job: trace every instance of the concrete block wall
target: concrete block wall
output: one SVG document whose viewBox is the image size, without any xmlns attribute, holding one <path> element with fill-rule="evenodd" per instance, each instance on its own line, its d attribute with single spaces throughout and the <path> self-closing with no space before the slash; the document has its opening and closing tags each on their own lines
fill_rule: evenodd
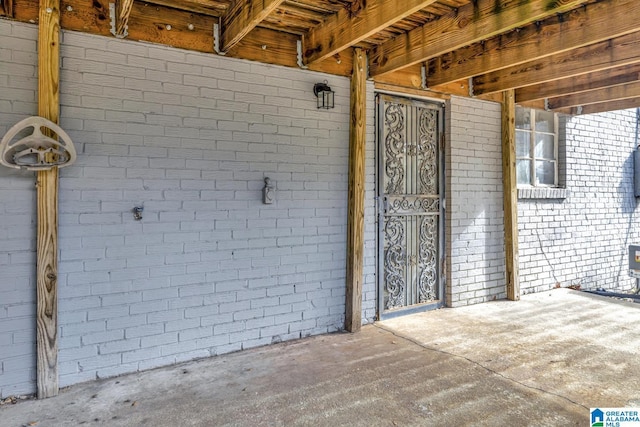
<svg viewBox="0 0 640 427">
<path fill-rule="evenodd" d="M 61 124 L 73 139 L 79 154 L 77 164 L 61 170 L 59 234 L 59 369 L 61 386 L 341 329 L 344 319 L 349 103 L 349 79 L 109 38 L 64 32 L 61 47 Z M 34 173 L 0 171 L 0 295 L 0 396 L 34 392 L 35 208 Z M 21 118 L 36 113 L 36 26 L 0 20 L 0 130 L 4 131 Z M 375 315 L 375 216 L 373 212 L 374 170 L 373 86 L 369 82 L 366 248 L 363 313 L 367 322 Z M 325 78 L 336 92 L 336 109 L 317 111 L 311 87 Z M 262 205 L 263 177 L 270 177 L 277 191 L 274 205 Z M 143 220 L 135 221 L 131 211 L 134 206 L 144 206 Z"/>
<path fill-rule="evenodd" d="M 446 221 L 446 246 L 447 256 L 446 293 L 447 305 L 454 307 L 483 302 L 506 297 L 505 278 L 503 204 L 501 161 L 501 107 L 499 103 L 456 97 L 452 97 L 446 108 Z"/>
<path fill-rule="evenodd" d="M 543 291 L 557 286 L 579 285 L 586 289 L 598 288 L 628 290 L 635 286 L 635 280 L 628 277 L 628 245 L 640 243 L 637 203 L 633 193 L 633 151 L 637 143 L 636 110 L 624 110 L 609 113 L 561 118 L 561 166 L 568 197 L 564 199 L 519 199 L 518 206 L 521 289 L 523 293 Z"/>
</svg>

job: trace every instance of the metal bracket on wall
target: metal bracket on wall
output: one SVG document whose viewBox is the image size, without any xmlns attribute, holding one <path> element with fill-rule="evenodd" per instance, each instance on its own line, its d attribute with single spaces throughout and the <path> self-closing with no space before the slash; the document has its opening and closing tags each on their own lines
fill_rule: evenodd
<svg viewBox="0 0 640 427">
<path fill-rule="evenodd" d="M 116 29 L 116 11 L 115 7 L 116 7 L 115 3 L 109 3 L 110 26 L 110 33 L 116 37 L 117 38 L 122 39 L 127 37 L 128 35 L 128 25 L 124 27 L 124 31 L 122 35 L 117 34 Z"/>
<path fill-rule="evenodd" d="M 297 43 L 297 65 L 302 69 L 308 69 L 308 66 L 304 65 L 303 61 L 302 46 L 302 40 L 298 38 Z"/>
<path fill-rule="evenodd" d="M 275 191 L 274 187 L 271 183 L 271 182 L 270 178 L 266 177 L 264 179 L 265 186 L 264 184 L 263 193 L 263 203 L 266 204 L 273 204 L 273 203 L 275 199 Z"/>
<path fill-rule="evenodd" d="M 222 51 L 220 49 L 220 26 L 218 23 L 214 23 L 213 26 L 214 47 L 214 51 L 219 55 L 223 56 L 227 53 Z"/>
</svg>

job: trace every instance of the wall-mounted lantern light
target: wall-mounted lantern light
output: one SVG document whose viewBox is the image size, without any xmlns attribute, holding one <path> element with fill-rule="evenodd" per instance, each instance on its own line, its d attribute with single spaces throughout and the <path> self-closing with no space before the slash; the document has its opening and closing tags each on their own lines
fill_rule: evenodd
<svg viewBox="0 0 640 427">
<path fill-rule="evenodd" d="M 329 109 L 334 108 L 334 93 L 328 85 L 326 80 L 322 83 L 316 83 L 313 88 L 314 94 L 317 98 L 317 109 Z"/>
</svg>

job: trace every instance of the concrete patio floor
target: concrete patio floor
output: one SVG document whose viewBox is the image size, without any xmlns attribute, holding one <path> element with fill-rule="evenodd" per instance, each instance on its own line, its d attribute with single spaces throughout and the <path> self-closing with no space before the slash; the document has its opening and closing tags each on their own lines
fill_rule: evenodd
<svg viewBox="0 0 640 427">
<path fill-rule="evenodd" d="M 77 385 L 61 391 L 58 397 L 40 401 L 33 400 L 0 407 L 0 426 L 59 426 L 78 425 L 141 426 L 278 426 L 283 425 L 344 426 L 481 426 L 556 426 L 587 425 L 590 407 L 640 407 L 640 305 L 560 289 L 522 297 L 520 302 L 498 301 L 469 307 L 438 310 L 389 320 L 364 327 L 359 334 L 336 334 L 319 336 L 136 374 Z"/>
</svg>

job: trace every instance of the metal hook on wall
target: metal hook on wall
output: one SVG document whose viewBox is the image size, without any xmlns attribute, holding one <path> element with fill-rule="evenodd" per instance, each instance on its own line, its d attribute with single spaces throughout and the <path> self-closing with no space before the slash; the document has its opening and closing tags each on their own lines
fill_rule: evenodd
<svg viewBox="0 0 640 427">
<path fill-rule="evenodd" d="M 138 221 L 142 219 L 143 218 L 142 213 L 144 209 L 144 207 L 142 206 L 137 206 L 132 209 L 133 215 L 134 220 Z"/>
</svg>

